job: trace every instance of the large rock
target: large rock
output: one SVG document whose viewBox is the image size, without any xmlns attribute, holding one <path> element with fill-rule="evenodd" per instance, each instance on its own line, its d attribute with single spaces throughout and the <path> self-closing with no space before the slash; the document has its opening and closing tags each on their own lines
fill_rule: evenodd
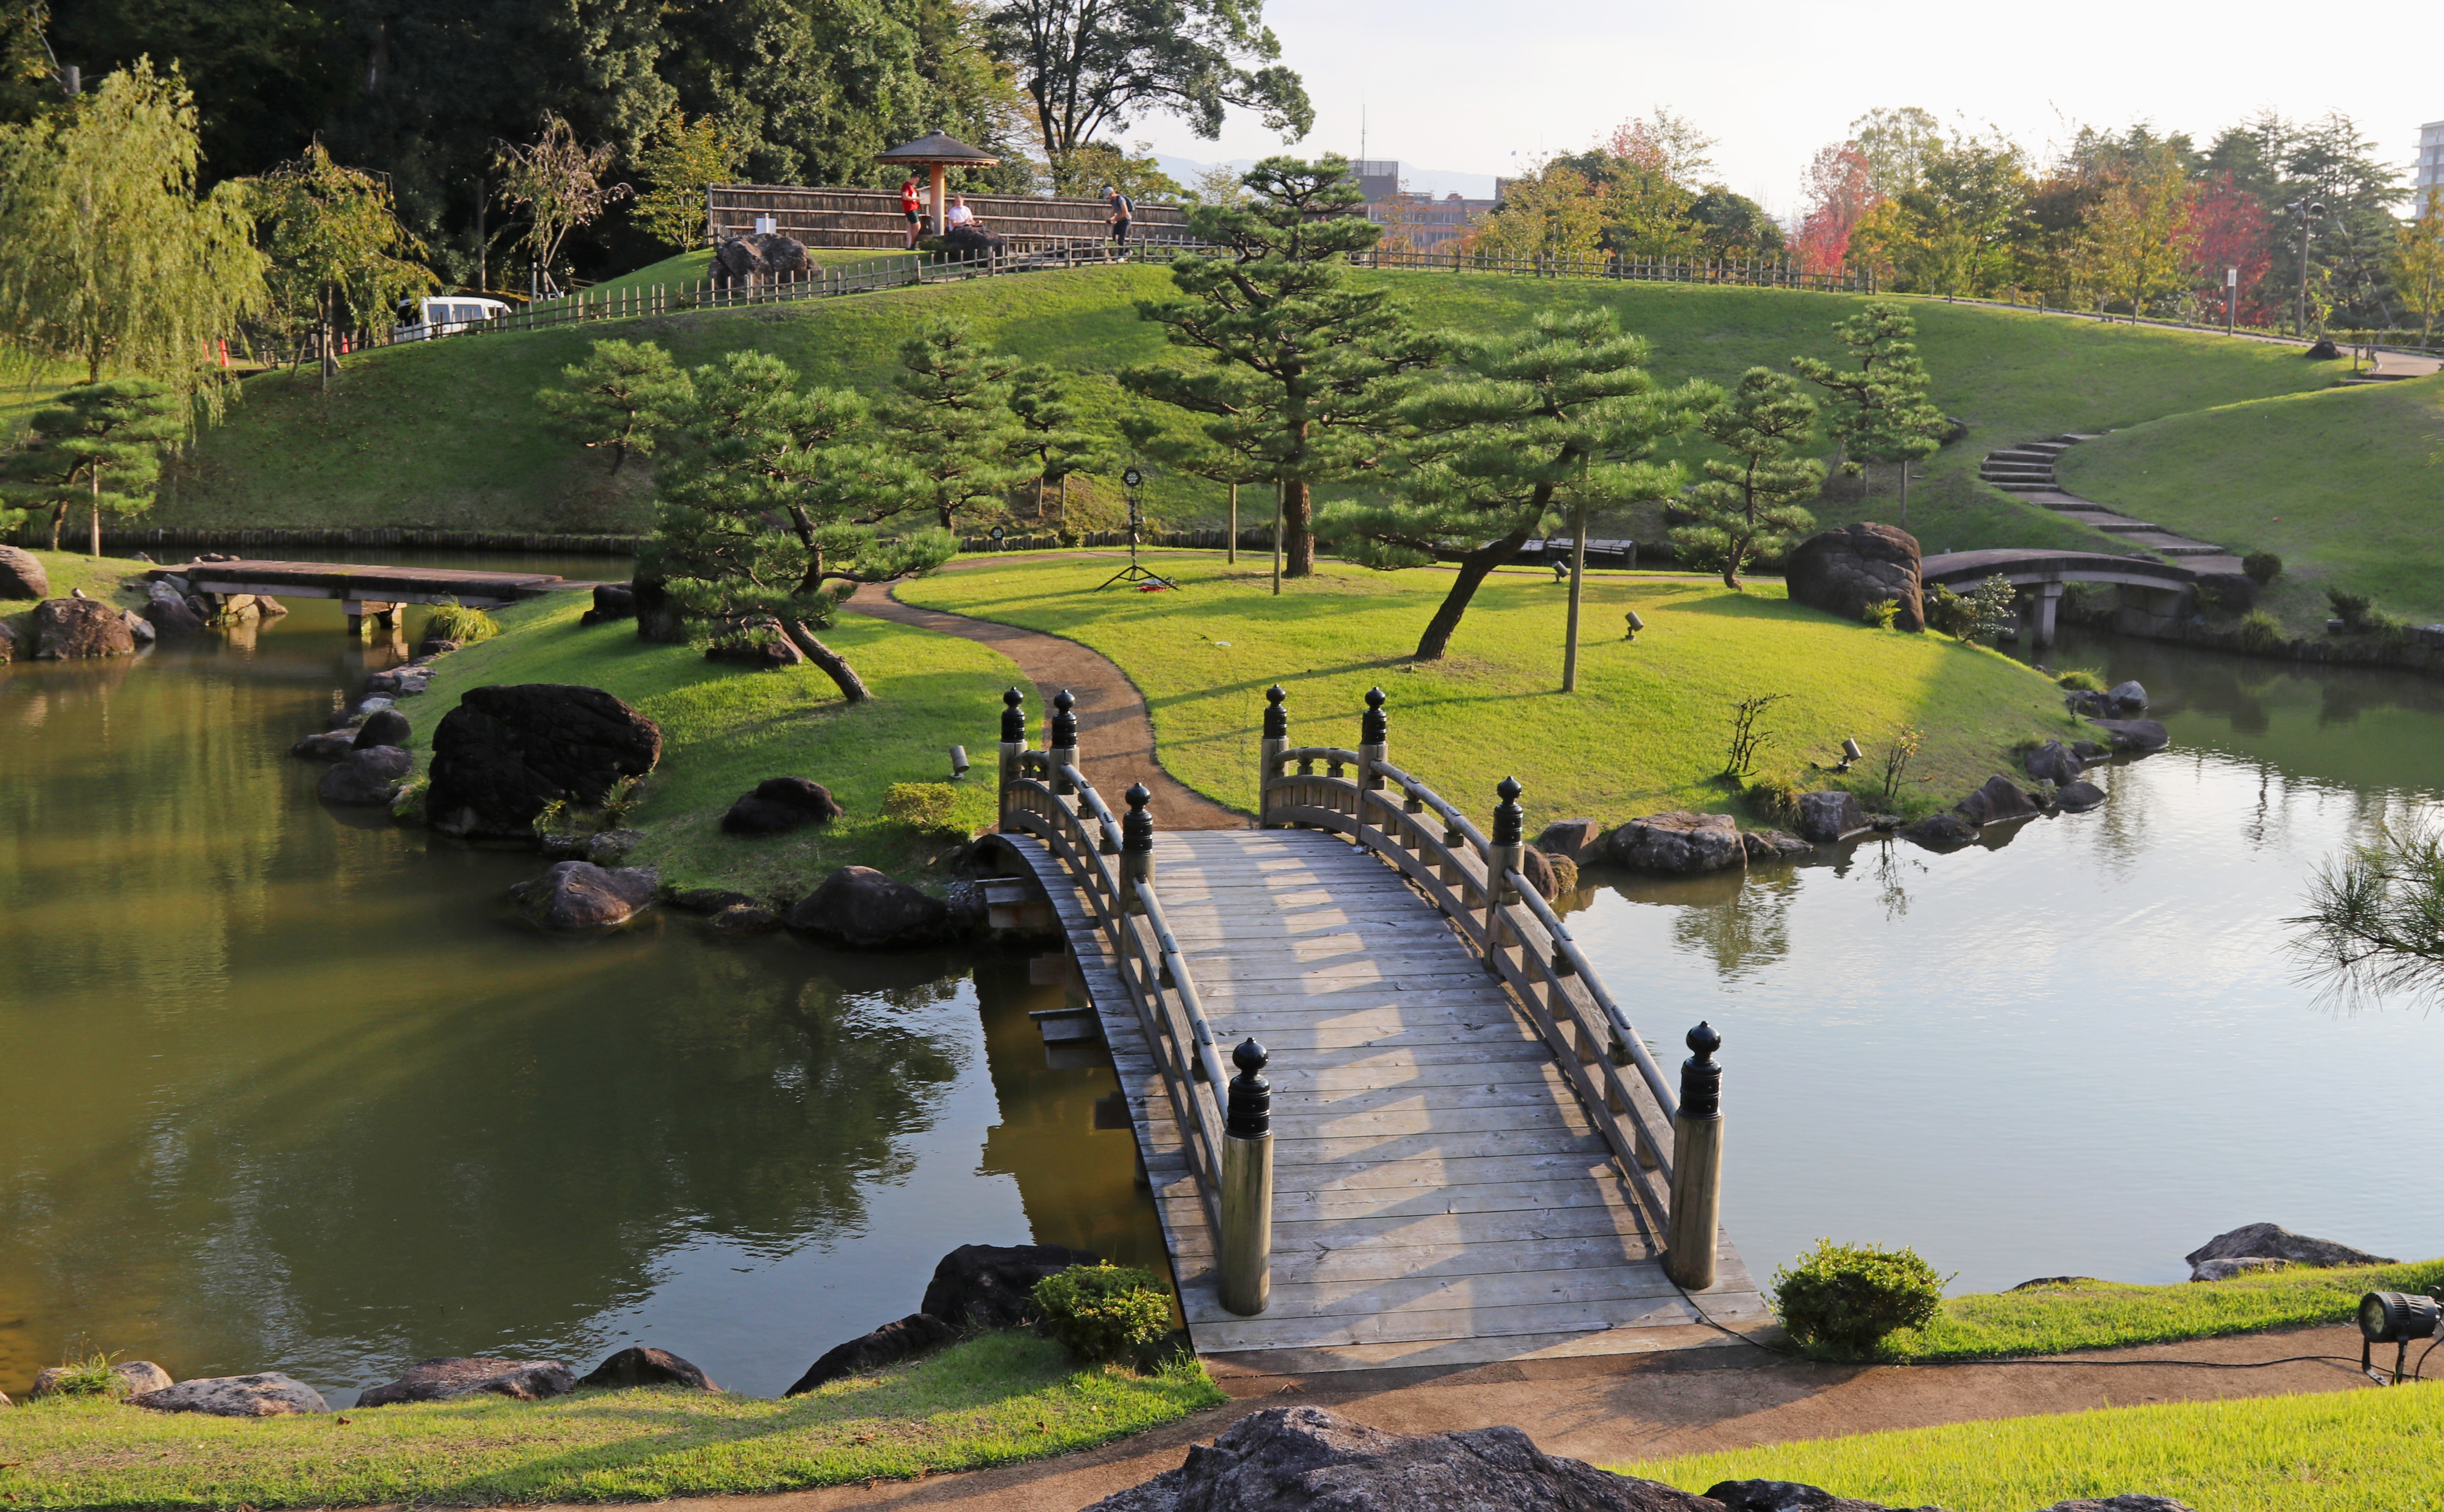
<svg viewBox="0 0 2444 1512">
<path fill-rule="evenodd" d="M 34 659 L 73 659 L 130 655 L 136 650 L 136 640 L 122 611 L 100 599 L 75 597 L 43 600 L 33 611 Z"/>
<path fill-rule="evenodd" d="M 2143 712 L 2149 707 L 2149 696 L 2143 686 L 2135 680 L 2127 680 L 2111 689 L 2107 696 L 2118 709 L 2126 713 Z"/>
<path fill-rule="evenodd" d="M 851 865 L 832 872 L 814 893 L 789 910 L 784 922 L 791 931 L 852 949 L 898 949 L 937 944 L 951 933 L 951 914 L 947 903 L 871 868 Z"/>
<path fill-rule="evenodd" d="M 953 1326 L 971 1331 L 1013 1328 L 1033 1321 L 1036 1316 L 1030 1294 L 1037 1282 L 1075 1265 L 1098 1263 L 1096 1253 L 1047 1245 L 1005 1246 L 970 1245 L 956 1248 L 940 1261 L 921 1300 L 919 1311 Z"/>
<path fill-rule="evenodd" d="M 1517 1428 L 1492 1427 L 1438 1434 L 1406 1435 L 1383 1431 L 1319 1407 L 1268 1408 L 1239 1420 L 1209 1446 L 1190 1446 L 1183 1466 L 1094 1503 L 1088 1512 L 1721 1512 L 1721 1504 L 1660 1483 L 1617 1475 L 1570 1459 L 1545 1454 Z"/>
<path fill-rule="evenodd" d="M 2065 784 L 2055 792 L 2054 801 L 2057 806 L 2065 812 L 2076 813 L 2087 812 L 2101 805 L 2106 800 L 2106 792 L 2094 784 L 2083 779 Z"/>
<path fill-rule="evenodd" d="M 650 773 L 661 753 L 661 733 L 654 722 L 602 690 L 579 685 L 490 685 L 470 690 L 435 730 L 426 809 L 428 826 L 454 837 L 531 839 L 533 819 L 554 799 L 585 805 L 600 803 L 621 779 Z"/>
<path fill-rule="evenodd" d="M 132 610 L 122 610 L 120 614 L 121 620 L 128 630 L 136 646 L 139 648 L 154 644 L 157 639 L 158 632 L 151 621 Z"/>
<path fill-rule="evenodd" d="M 702 653 L 707 659 L 745 666 L 761 671 L 775 671 L 803 664 L 807 656 L 784 631 L 777 618 L 765 618 L 744 621 L 721 636 Z"/>
<path fill-rule="evenodd" d="M 1903 838 L 1929 849 L 1943 850 L 1956 849 L 1974 842 L 1978 837 L 1978 827 L 1956 812 L 1942 812 L 1902 826 L 1897 832 Z"/>
<path fill-rule="evenodd" d="M 652 869 L 607 869 L 583 860 L 565 860 L 549 867 L 541 876 L 511 886 L 510 894 L 522 917 L 540 928 L 556 931 L 579 931 L 615 928 L 626 923 L 652 903 L 658 890 L 659 875 Z"/>
<path fill-rule="evenodd" d="M 1720 1503 L 1728 1512 L 1895 1512 L 1885 1504 L 1838 1496 L 1808 1484 L 1768 1480 L 1748 1480 L 1717 1483 L 1705 1493 L 1708 1500 Z M 1928 1506 L 1916 1512 L 1940 1512 Z"/>
<path fill-rule="evenodd" d="M 1795 859 L 1812 854 L 1813 846 L 1806 840 L 1776 829 L 1743 833 L 1741 839 L 1750 865 Z"/>
<path fill-rule="evenodd" d="M 681 1357 L 657 1348 L 632 1346 L 617 1352 L 575 1384 L 580 1386 L 607 1389 L 630 1389 L 649 1387 L 673 1386 L 713 1392 L 721 1390 L 701 1369 Z"/>
<path fill-rule="evenodd" d="M 121 1382 L 117 1394 L 129 1398 L 167 1389 L 175 1383 L 167 1370 L 151 1361 L 136 1360 L 115 1363 L 110 1370 Z M 32 1383 L 28 1400 L 39 1400 L 60 1393 L 60 1383 L 69 1373 L 69 1367 L 50 1367 L 38 1372 Z"/>
<path fill-rule="evenodd" d="M 2058 784 L 2068 784 L 2079 779 L 2085 769 L 2083 761 L 2058 739 L 2049 739 L 2024 756 L 2024 767 L 2032 777 Z"/>
<path fill-rule="evenodd" d="M 2087 722 L 2108 733 L 2114 751 L 2144 754 L 2164 749 L 2169 744 L 2169 732 L 2159 721 L 2140 719 L 2090 718 Z"/>
<path fill-rule="evenodd" d="M 637 610 L 634 587 L 629 583 L 599 583 L 592 589 L 592 607 L 581 617 L 581 625 L 591 625 L 634 618 Z"/>
<path fill-rule="evenodd" d="M 810 265 L 806 246 L 791 237 L 775 232 L 764 232 L 724 240 L 715 250 L 711 276 L 716 287 L 772 281 L 780 278 L 804 276 Z"/>
<path fill-rule="evenodd" d="M 2194 1273 L 2207 1262 L 2255 1259 L 2282 1260 L 2296 1264 L 2321 1267 L 2392 1264 L 2398 1262 L 2327 1240 L 2300 1235 L 2273 1223 L 2257 1223 L 2218 1235 L 2184 1258 L 2194 1268 L 2193 1280 L 2204 1279 Z"/>
<path fill-rule="evenodd" d="M 2244 573 L 2236 572 L 2200 573 L 2194 581 L 2194 590 L 2202 600 L 2211 596 L 2215 610 L 2221 614 L 2235 617 L 2244 615 L 2256 606 L 2261 586 Z"/>
<path fill-rule="evenodd" d="M 2290 1268 L 2292 1262 L 2276 1258 L 2252 1257 L 2247 1258 L 2205 1260 L 2193 1266 L 2191 1281 L 2196 1282 L 2222 1281 L 2248 1274 Z"/>
<path fill-rule="evenodd" d="M 872 1372 L 950 1342 L 959 1336 L 959 1329 L 927 1313 L 918 1312 L 879 1327 L 825 1352 L 784 1394 L 788 1397 L 803 1394 L 837 1379 Z"/>
<path fill-rule="evenodd" d="M 11 545 L 0 545 L 0 599 L 42 599 L 48 597 L 50 591 L 46 570 L 41 561 L 29 552 Z"/>
<path fill-rule="evenodd" d="M 1868 817 L 1855 795 L 1845 790 L 1834 789 L 1800 795 L 1795 828 L 1803 839 L 1820 844 L 1834 842 L 1848 835 L 1866 829 L 1869 823 Z"/>
<path fill-rule="evenodd" d="M 413 732 L 410 722 L 394 709 L 384 709 L 374 711 L 357 730 L 354 746 L 360 749 L 377 747 L 405 747 Z"/>
<path fill-rule="evenodd" d="M 2039 805 L 2006 776 L 1995 774 L 1977 789 L 1955 804 L 1955 812 L 1973 824 L 1981 825 L 2034 816 L 2042 811 Z"/>
<path fill-rule="evenodd" d="M 142 612 L 144 618 L 159 636 L 174 638 L 200 636 L 207 633 L 208 627 L 205 620 L 184 597 L 165 583 L 156 581 L 147 587 L 148 600 Z"/>
<path fill-rule="evenodd" d="M 569 1366 L 558 1361 L 518 1361 L 479 1357 L 447 1357 L 424 1360 L 405 1371 L 398 1380 L 361 1391 L 355 1405 L 361 1408 L 452 1399 L 480 1393 L 493 1393 L 527 1402 L 565 1394 L 577 1382 Z"/>
<path fill-rule="evenodd" d="M 19 634 L 15 626 L 0 619 L 0 666 L 18 660 L 21 653 Z"/>
<path fill-rule="evenodd" d="M 1583 866 L 1589 863 L 1598 854 L 1602 841 L 1602 827 L 1597 821 L 1587 818 L 1574 818 L 1557 821 L 1547 825 L 1535 839 L 1533 847 L 1550 856 L 1565 857 Z"/>
<path fill-rule="evenodd" d="M 1674 811 L 1628 821 L 1613 832 L 1606 842 L 1602 859 L 1635 870 L 1671 874 L 1707 873 L 1745 865 L 1746 852 L 1734 821 L 1728 815 Z"/>
<path fill-rule="evenodd" d="M 391 745 L 354 748 L 324 773 L 319 782 L 318 794 L 324 802 L 345 806 L 388 806 L 395 798 L 398 784 L 405 781 L 413 770 L 414 759 L 410 752 Z"/>
<path fill-rule="evenodd" d="M 1862 522 L 1814 535 L 1787 553 L 1785 567 L 1789 599 L 1855 620 L 1862 618 L 1868 605 L 1889 599 L 1898 603 L 1895 627 L 1916 633 L 1924 629 L 1919 544 L 1910 534 L 1890 526 Z"/>
<path fill-rule="evenodd" d="M 720 826 L 725 833 L 742 836 L 766 836 L 784 833 L 810 824 L 822 824 L 842 817 L 844 811 L 824 785 L 803 778 L 784 777 L 765 780 L 750 792 L 740 797 L 725 814 Z"/>
<path fill-rule="evenodd" d="M 346 759 L 355 749 L 355 731 L 343 729 L 310 734 L 297 741 L 290 748 L 292 754 L 306 759 L 335 762 Z"/>
<path fill-rule="evenodd" d="M 1542 899 L 1549 901 L 1578 890 L 1578 867 L 1568 857 L 1550 856 L 1530 846 L 1522 850 L 1520 873 Z"/>
<path fill-rule="evenodd" d="M 313 1387 L 277 1372 L 242 1375 L 194 1379 L 131 1398 L 130 1405 L 160 1411 L 191 1412 L 228 1417 L 263 1417 L 302 1413 L 318 1413 L 329 1411 L 326 1401 Z"/>
</svg>

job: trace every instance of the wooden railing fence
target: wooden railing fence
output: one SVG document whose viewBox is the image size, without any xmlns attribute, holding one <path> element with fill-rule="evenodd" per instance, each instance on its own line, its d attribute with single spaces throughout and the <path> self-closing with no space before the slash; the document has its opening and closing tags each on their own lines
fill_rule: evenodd
<svg viewBox="0 0 2444 1512">
<path fill-rule="evenodd" d="M 1351 256 L 1356 265 L 1382 268 L 1495 273 L 1549 278 L 1578 278 L 1793 288 L 1830 292 L 1879 293 L 1878 278 L 1872 268 L 1845 268 L 1837 272 L 1814 273 L 1798 270 L 1787 262 L 1758 259 L 1655 259 L 1612 255 L 1591 258 L 1534 257 L 1523 258 L 1482 255 L 1464 249 L 1419 251 L 1379 249 Z"/>
</svg>

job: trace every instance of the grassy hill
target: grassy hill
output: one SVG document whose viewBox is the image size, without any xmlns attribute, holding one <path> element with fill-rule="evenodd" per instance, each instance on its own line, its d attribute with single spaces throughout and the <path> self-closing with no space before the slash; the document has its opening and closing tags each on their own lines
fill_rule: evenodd
<svg viewBox="0 0 2444 1512">
<path fill-rule="evenodd" d="M 985 280 L 785 305 L 607 323 L 563 330 L 462 338 L 379 350 L 349 360 L 332 396 L 279 374 L 254 378 L 230 424 L 205 436 L 157 508 L 162 525 L 335 525 L 588 531 L 640 528 L 651 485 L 640 468 L 620 471 L 542 428 L 531 394 L 604 336 L 658 341 L 690 364 L 748 345 L 777 353 L 823 383 L 887 384 L 897 345 L 931 316 L 959 315 L 1005 350 L 1084 374 L 1089 413 L 1106 421 L 1127 403 L 1112 375 L 1167 353 L 1157 329 L 1137 319 L 1132 302 L 1170 291 L 1164 268 L 1118 267 Z M 2180 413 L 2324 387 L 2333 374 L 2280 347 L 1922 300 L 1913 303 L 1939 403 L 1971 425 L 1971 436 L 1928 463 L 1910 524 L 1933 550 L 1990 544 L 2098 544 L 2097 537 L 1974 482 L 1976 456 L 1991 446 L 2061 430 L 2130 426 Z M 1786 363 L 1793 354 L 1836 355 L 1829 327 L 1863 303 L 1859 297 L 1770 290 L 1401 272 L 1361 275 L 1395 284 L 1429 323 L 1479 331 L 1513 328 L 1537 310 L 1605 304 L 1652 342 L 1658 375 L 1731 380 L 1751 363 Z M 1173 522 L 1214 519 L 1220 491 L 1191 480 L 1158 479 L 1149 503 Z M 1827 521 L 1892 514 L 1891 499 L 1824 504 Z M 634 282 L 686 278 L 701 253 L 632 274 Z"/>
<path fill-rule="evenodd" d="M 2444 618 L 2444 378 L 2272 397 L 2213 407 L 2129 427 L 2067 453 L 2060 471 L 2068 487 L 2088 497 L 2236 550 L 2271 550 L 2283 557 L 2288 569 L 2279 606 L 2293 622 L 2324 618 L 2323 586 L 2343 583 L 2423 622 Z"/>
</svg>

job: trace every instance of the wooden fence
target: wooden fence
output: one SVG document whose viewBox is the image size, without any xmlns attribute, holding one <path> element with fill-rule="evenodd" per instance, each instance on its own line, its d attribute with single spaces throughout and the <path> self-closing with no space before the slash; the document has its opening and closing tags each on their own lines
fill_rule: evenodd
<svg viewBox="0 0 2444 1512">
<path fill-rule="evenodd" d="M 1796 288 L 1826 292 L 1879 293 L 1877 274 L 1870 268 L 1848 268 L 1833 273 L 1807 273 L 1795 268 L 1787 261 L 1734 259 L 1692 260 L 1634 258 L 1615 255 L 1594 258 L 1508 258 L 1478 255 L 1460 249 L 1448 251 L 1414 251 L 1380 249 L 1352 255 L 1351 262 L 1362 267 L 1462 272 L 1487 272 L 1549 278 L 1584 278 Z"/>
<path fill-rule="evenodd" d="M 815 248 L 898 249 L 906 246 L 906 221 L 896 191 L 732 184 L 711 186 L 707 192 L 707 223 L 716 238 L 754 233 L 759 217 L 770 217 L 774 230 Z M 987 229 L 1021 248 L 1107 237 L 1107 208 L 1102 200 L 994 194 L 965 194 L 965 202 Z M 1135 230 L 1151 235 L 1179 237 L 1186 233 L 1185 212 L 1176 205 L 1142 204 L 1136 206 Z"/>
</svg>

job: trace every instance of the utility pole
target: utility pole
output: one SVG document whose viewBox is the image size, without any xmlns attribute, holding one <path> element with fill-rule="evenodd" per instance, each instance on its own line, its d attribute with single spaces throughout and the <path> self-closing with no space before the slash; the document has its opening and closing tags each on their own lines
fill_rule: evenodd
<svg viewBox="0 0 2444 1512">
<path fill-rule="evenodd" d="M 2305 308 L 2308 275 L 2308 253 L 2312 221 L 2324 213 L 2326 206 L 2321 201 L 2301 200 L 2287 207 L 2299 220 L 2299 274 L 2295 305 L 2295 334 L 2305 339 L 2306 330 Z"/>
</svg>

